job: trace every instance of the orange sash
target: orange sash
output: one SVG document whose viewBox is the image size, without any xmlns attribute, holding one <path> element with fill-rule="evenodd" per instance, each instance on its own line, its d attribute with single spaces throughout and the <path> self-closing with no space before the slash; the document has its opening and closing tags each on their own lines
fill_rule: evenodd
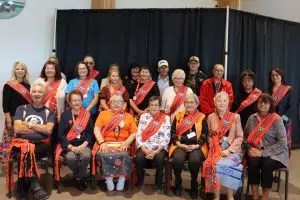
<svg viewBox="0 0 300 200">
<path fill-rule="evenodd" d="M 219 122 L 218 127 L 216 131 L 216 135 L 211 137 L 211 141 L 209 145 L 209 151 L 208 156 L 203 165 L 203 176 L 205 177 L 206 181 L 206 192 L 214 191 L 218 191 L 221 187 L 220 182 L 216 174 L 216 169 L 215 165 L 219 160 L 220 159 L 222 154 L 222 150 L 219 143 L 220 141 L 226 133 L 232 126 L 234 123 L 236 113 L 227 112 L 222 118 Z M 210 187 L 213 186 L 213 188 Z"/>
<path fill-rule="evenodd" d="M 87 92 L 90 85 L 94 79 L 88 78 L 82 81 L 80 81 L 80 83 L 76 86 L 75 90 L 81 92 L 83 96 L 84 95 L 87 93 Z"/>
<path fill-rule="evenodd" d="M 30 95 L 30 91 L 26 88 L 20 83 L 18 82 L 14 83 L 10 81 L 9 80 L 6 84 L 8 85 L 17 92 L 22 95 L 23 98 L 27 100 L 28 103 L 32 103 L 32 99 Z"/>
<path fill-rule="evenodd" d="M 136 94 L 135 95 L 135 99 L 134 101 L 135 105 L 139 105 L 144 99 L 148 93 L 149 93 L 153 86 L 154 86 L 155 82 L 151 80 L 147 80 L 149 81 L 145 82 L 143 86 L 137 90 Z"/>
<path fill-rule="evenodd" d="M 142 141 L 144 142 L 146 141 L 155 134 L 156 134 L 164 122 L 166 115 L 163 113 L 159 113 L 155 115 L 152 120 L 144 130 L 142 133 Z"/>
<path fill-rule="evenodd" d="M 40 175 L 36 161 L 35 152 L 35 144 L 30 143 L 28 140 L 19 138 L 13 138 L 9 149 L 9 152 L 6 169 L 6 189 L 9 190 L 8 186 L 9 180 L 10 179 L 12 184 L 11 185 L 12 188 L 14 185 L 14 173 L 12 172 L 9 177 L 9 160 L 11 159 L 13 152 L 13 147 L 21 149 L 20 150 L 19 171 L 18 176 L 19 178 L 28 177 L 34 177 L 35 174 L 39 177 L 41 176 Z M 25 166 L 25 161 L 27 164 L 27 166 Z M 27 160 L 29 157 L 29 161 Z"/>
<path fill-rule="evenodd" d="M 186 95 L 188 88 L 184 86 L 181 86 L 176 94 L 175 98 L 174 99 L 170 108 L 169 116 L 170 115 L 172 115 L 180 105 L 184 102 L 184 98 Z"/>
<path fill-rule="evenodd" d="M 254 103 L 260 96 L 262 93 L 262 91 L 256 88 L 248 95 L 248 96 L 240 105 L 239 107 L 235 113 L 239 113 L 247 107 Z"/>
<path fill-rule="evenodd" d="M 91 68 L 90 73 L 89 79 L 95 79 L 98 75 L 99 74 L 101 73 L 97 70 L 93 69 L 92 70 Z"/>
<path fill-rule="evenodd" d="M 66 136 L 67 140 L 70 141 L 76 138 L 85 130 L 88 123 L 90 119 L 90 113 L 83 108 L 81 108 L 77 118 L 69 131 Z M 55 150 L 55 154 L 54 156 L 55 160 L 55 164 L 54 168 L 55 172 L 55 179 L 58 183 L 60 179 L 59 168 L 59 158 L 61 154 L 63 151 L 61 144 L 57 144 Z"/>
<path fill-rule="evenodd" d="M 272 96 L 273 98 L 275 108 L 279 103 L 289 90 L 291 87 L 289 86 L 281 85 L 277 90 L 273 92 Z"/>
<path fill-rule="evenodd" d="M 104 138 L 107 134 L 115 129 L 125 117 L 125 113 L 121 113 L 123 114 L 119 114 L 112 118 L 108 124 L 102 131 L 102 135 Z M 95 175 L 96 173 L 96 154 L 99 150 L 100 148 L 100 144 L 99 146 L 98 142 L 95 142 L 95 143 L 92 150 L 92 174 Z"/>
<path fill-rule="evenodd" d="M 188 115 L 188 116 L 184 118 L 179 121 L 176 127 L 176 132 L 178 136 L 180 136 L 184 133 L 189 129 L 191 129 L 198 119 L 200 117 L 204 116 L 204 114 L 200 112 L 196 109 L 194 111 Z"/>
<path fill-rule="evenodd" d="M 123 86 L 121 85 L 115 89 L 114 88 L 110 86 L 108 87 L 110 92 L 110 96 L 117 95 L 122 96 L 122 95 L 126 90 L 127 89 Z"/>
<path fill-rule="evenodd" d="M 46 97 L 44 99 L 43 104 L 45 105 L 49 99 L 49 105 L 48 107 L 49 109 L 57 111 L 57 103 L 56 96 L 57 90 L 61 82 L 61 80 L 57 80 L 59 81 L 53 81 L 53 82 L 48 84 L 45 89 Z"/>
<path fill-rule="evenodd" d="M 264 118 L 259 121 L 256 126 L 250 133 L 247 139 L 247 144 L 248 142 L 251 146 L 256 147 L 258 146 L 261 140 L 267 132 L 269 129 L 278 118 L 280 118 L 280 116 L 274 112 L 269 114 Z"/>
</svg>

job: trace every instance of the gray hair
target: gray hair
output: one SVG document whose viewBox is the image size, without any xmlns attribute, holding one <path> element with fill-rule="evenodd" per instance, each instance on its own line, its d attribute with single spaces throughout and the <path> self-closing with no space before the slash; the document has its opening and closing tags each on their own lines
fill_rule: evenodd
<svg viewBox="0 0 300 200">
<path fill-rule="evenodd" d="M 217 99 L 223 96 L 227 98 L 229 101 L 229 96 L 227 92 L 223 91 L 219 92 L 215 95 L 214 100 L 215 103 Z"/>
<path fill-rule="evenodd" d="M 35 83 L 31 86 L 30 91 L 31 94 L 33 90 L 33 89 L 38 86 L 39 87 L 41 87 L 45 94 L 45 89 L 46 89 L 44 84 L 43 84 L 39 82 L 38 82 L 36 83 Z"/>
<path fill-rule="evenodd" d="M 199 105 L 199 99 L 197 95 L 193 93 L 189 93 L 191 94 L 187 94 L 185 97 L 185 101 L 191 98 L 193 98 L 193 100 L 197 103 L 195 104 Z"/>
<path fill-rule="evenodd" d="M 117 101 L 122 100 L 120 101 L 124 102 L 124 100 L 122 96 L 120 95 L 113 95 L 110 97 L 110 101 L 115 101 L 113 100 Z"/>
<path fill-rule="evenodd" d="M 173 81 L 175 77 L 177 77 L 184 78 L 185 80 L 185 76 L 186 76 L 184 71 L 181 69 L 177 69 L 173 71 L 175 72 L 172 73 L 172 79 Z"/>
</svg>

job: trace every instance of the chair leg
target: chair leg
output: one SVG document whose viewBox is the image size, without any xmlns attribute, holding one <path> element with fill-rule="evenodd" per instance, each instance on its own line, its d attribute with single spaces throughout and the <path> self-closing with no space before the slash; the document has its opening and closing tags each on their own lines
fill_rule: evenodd
<svg viewBox="0 0 300 200">
<path fill-rule="evenodd" d="M 281 171 L 278 171 L 278 180 L 277 187 L 276 191 L 279 192 L 280 188 L 281 176 Z"/>
<path fill-rule="evenodd" d="M 8 183 L 8 188 L 9 192 L 8 190 L 8 195 L 9 199 L 11 199 L 12 193 L 12 184 L 10 176 L 11 177 L 12 176 L 12 172 L 13 168 L 12 170 L 13 162 L 14 161 L 9 160 L 9 162 L 8 160 L 9 164 L 8 168 L 9 166 L 8 173 L 9 178 Z"/>
<path fill-rule="evenodd" d="M 288 200 L 288 189 L 289 175 L 289 171 L 287 170 L 285 171 L 286 175 L 285 180 L 286 178 L 285 183 L 285 200 Z"/>
<path fill-rule="evenodd" d="M 169 188 L 170 182 L 169 178 L 170 174 L 169 166 L 168 161 L 166 161 L 165 166 L 165 194 L 168 195 Z"/>
<path fill-rule="evenodd" d="M 248 175 L 247 181 L 246 194 L 245 195 L 247 199 L 249 195 L 249 186 L 250 188 L 249 181 L 249 177 Z"/>
<path fill-rule="evenodd" d="M 96 175 L 92 175 L 91 182 L 91 189 L 94 190 L 96 189 Z"/>
</svg>

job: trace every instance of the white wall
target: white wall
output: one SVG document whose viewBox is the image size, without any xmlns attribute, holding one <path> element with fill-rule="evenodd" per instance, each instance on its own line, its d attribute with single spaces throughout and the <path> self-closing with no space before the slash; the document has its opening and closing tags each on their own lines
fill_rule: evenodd
<svg viewBox="0 0 300 200">
<path fill-rule="evenodd" d="M 0 125 L 4 124 L 3 120 L 2 103 L 2 91 L 3 85 L 10 76 L 12 65 L 15 61 L 22 61 L 26 63 L 29 68 L 31 81 L 33 81 L 38 75 L 44 62 L 51 54 L 53 38 L 53 28 L 54 24 L 55 8 L 62 9 L 87 9 L 91 7 L 91 0 L 27 0 L 24 10 L 16 17 L 9 19 L 0 19 L 0 36 L 1 40 L 0 57 L 0 89 L 1 93 L 0 97 Z M 0 133 L 0 139 L 2 134 Z"/>
<path fill-rule="evenodd" d="M 272 17 L 291 21 L 300 22 L 300 14 L 299 10 L 300 6 L 300 0 L 240 0 L 240 9 L 246 11 Z"/>
<path fill-rule="evenodd" d="M 216 0 L 116 0 L 116 8 L 186 8 L 199 7 L 203 7 L 208 8 L 208 7 L 212 8 L 216 6 L 217 2 Z"/>
</svg>

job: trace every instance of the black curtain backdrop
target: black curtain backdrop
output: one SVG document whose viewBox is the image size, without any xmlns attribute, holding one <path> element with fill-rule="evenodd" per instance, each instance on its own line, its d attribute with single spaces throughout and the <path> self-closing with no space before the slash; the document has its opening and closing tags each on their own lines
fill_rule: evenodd
<svg viewBox="0 0 300 200">
<path fill-rule="evenodd" d="M 200 57 L 202 69 L 210 74 L 214 64 L 223 62 L 224 42 L 226 15 L 226 9 L 140 9 L 104 10 L 58 10 L 57 17 L 57 55 L 62 64 L 62 70 L 70 80 L 74 75 L 74 71 L 75 63 L 83 59 L 84 55 L 89 54 L 95 58 L 96 62 L 96 68 L 102 72 L 106 76 L 110 63 L 116 63 L 120 65 L 122 74 L 127 74 L 130 63 L 135 62 L 141 64 L 145 64 L 151 67 L 152 73 L 157 71 L 157 62 L 161 59 L 166 59 L 169 63 L 171 71 L 177 68 L 186 68 L 188 59 L 191 55 L 196 55 Z"/>
<path fill-rule="evenodd" d="M 61 62 L 63 71 L 69 80 L 74 77 L 75 63 L 83 59 L 84 55 L 89 54 L 95 58 L 97 64 L 96 68 L 106 76 L 109 64 L 114 63 L 120 64 L 122 74 L 126 74 L 130 63 L 135 62 L 150 65 L 153 74 L 156 70 L 158 60 L 163 59 L 168 60 L 171 71 L 177 68 L 186 68 L 189 56 L 196 55 L 200 56 L 201 68 L 209 74 L 214 64 L 224 62 L 224 44 L 226 13 L 226 9 L 200 9 L 148 9 L 100 10 L 59 10 L 57 14 L 57 55 Z M 256 86 L 264 90 L 268 88 L 268 73 L 275 66 L 285 70 L 287 83 L 293 87 L 292 100 L 293 117 L 292 138 L 294 147 L 300 147 L 300 97 L 299 93 L 300 89 L 300 69 L 298 65 L 300 58 L 297 54 L 300 50 L 300 24 L 230 9 L 229 28 L 228 77 L 233 84 L 235 93 L 239 92 L 239 75 L 245 69 L 250 68 L 256 72 Z"/>
<path fill-rule="evenodd" d="M 288 84 L 292 86 L 293 90 L 292 95 L 292 120 L 293 124 L 292 131 L 292 141 L 294 147 L 300 147 L 300 136 L 299 132 L 300 128 L 299 118 L 300 114 L 300 94 L 299 96 L 300 88 L 300 67 L 299 69 L 300 58 L 299 54 L 300 50 L 300 24 L 282 20 L 267 17 L 235 10 L 230 10 L 229 27 L 229 46 L 228 79 L 232 81 L 235 91 L 238 92 L 239 86 L 239 75 L 243 70 L 248 68 L 254 70 L 256 73 L 256 86 L 264 90 L 268 88 L 268 77 L 269 73 L 273 67 L 281 67 L 285 72 L 286 80 Z"/>
</svg>

